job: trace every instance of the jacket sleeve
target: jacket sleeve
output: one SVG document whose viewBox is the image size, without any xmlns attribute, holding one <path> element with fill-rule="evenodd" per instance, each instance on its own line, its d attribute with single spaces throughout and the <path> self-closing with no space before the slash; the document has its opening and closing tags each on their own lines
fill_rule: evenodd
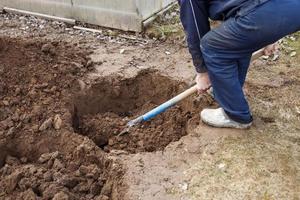
<svg viewBox="0 0 300 200">
<path fill-rule="evenodd" d="M 179 0 L 180 8 L 180 18 L 187 36 L 187 41 L 190 52 L 192 56 L 193 63 L 198 73 L 203 73 L 207 71 L 202 55 L 200 45 L 201 38 L 210 30 L 210 26 L 208 18 L 208 0 Z"/>
</svg>

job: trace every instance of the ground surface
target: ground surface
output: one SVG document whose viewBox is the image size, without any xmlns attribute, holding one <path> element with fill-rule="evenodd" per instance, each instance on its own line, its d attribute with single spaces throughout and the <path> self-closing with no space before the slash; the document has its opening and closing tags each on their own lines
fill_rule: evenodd
<svg viewBox="0 0 300 200">
<path fill-rule="evenodd" d="M 27 17 L 4 14 L 0 15 L 0 191 L 0 199 L 83 199 L 154 200 L 233 199 L 299 199 L 300 189 L 300 36 L 296 34 L 281 41 L 280 57 L 272 57 L 258 60 L 251 67 L 245 90 L 251 105 L 255 120 L 254 126 L 249 130 L 243 131 L 210 128 L 200 122 L 198 113 L 204 107 L 216 105 L 208 95 L 199 97 L 195 95 L 153 120 L 130 130 L 127 134 L 119 135 L 125 127 L 127 121 L 163 102 L 188 87 L 193 78 L 194 72 L 189 55 L 183 41 L 183 36 L 175 9 L 151 27 L 144 37 L 105 29 L 102 34 L 93 34 L 77 31 L 64 24 Z"/>
</svg>

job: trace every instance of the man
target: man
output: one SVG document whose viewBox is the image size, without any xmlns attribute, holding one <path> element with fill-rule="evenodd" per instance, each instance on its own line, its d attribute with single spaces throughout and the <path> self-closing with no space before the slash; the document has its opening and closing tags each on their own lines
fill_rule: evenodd
<svg viewBox="0 0 300 200">
<path fill-rule="evenodd" d="M 253 121 L 249 106 L 243 93 L 243 87 L 250 61 L 253 52 L 275 42 L 284 36 L 300 30 L 300 0 L 179 0 L 182 23 L 187 34 L 187 40 L 189 48 L 197 74 L 196 81 L 199 93 L 204 92 L 212 86 L 215 98 L 221 107 L 217 109 L 204 109 L 201 113 L 202 121 L 208 124 L 216 127 L 245 128 L 249 128 Z M 216 20 L 223 20 L 224 22 L 217 28 L 210 30 L 209 18 Z"/>
</svg>

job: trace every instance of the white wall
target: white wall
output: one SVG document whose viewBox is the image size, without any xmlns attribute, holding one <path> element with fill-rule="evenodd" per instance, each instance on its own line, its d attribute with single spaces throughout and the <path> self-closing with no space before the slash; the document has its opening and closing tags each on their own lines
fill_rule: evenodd
<svg viewBox="0 0 300 200">
<path fill-rule="evenodd" d="M 176 0 L 0 0 L 0 7 L 7 7 L 45 14 L 73 19 L 92 24 L 125 30 L 138 31 L 142 31 L 142 22 L 157 12 Z"/>
</svg>

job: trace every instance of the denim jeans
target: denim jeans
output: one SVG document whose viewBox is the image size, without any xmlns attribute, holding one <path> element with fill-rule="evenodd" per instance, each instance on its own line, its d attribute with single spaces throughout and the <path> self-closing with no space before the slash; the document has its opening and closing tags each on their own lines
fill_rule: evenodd
<svg viewBox="0 0 300 200">
<path fill-rule="evenodd" d="M 214 90 L 215 99 L 225 111 L 229 117 L 238 122 L 243 123 L 248 123 L 252 121 L 252 118 L 248 103 L 245 97 L 242 89 L 245 81 L 252 53 L 259 49 L 275 42 L 281 38 L 296 31 L 300 30 L 300 0 L 272 0 L 260 5 L 249 9 L 249 7 L 242 8 L 235 16 L 229 18 L 219 27 L 208 32 L 201 40 L 201 50 Z"/>
</svg>

